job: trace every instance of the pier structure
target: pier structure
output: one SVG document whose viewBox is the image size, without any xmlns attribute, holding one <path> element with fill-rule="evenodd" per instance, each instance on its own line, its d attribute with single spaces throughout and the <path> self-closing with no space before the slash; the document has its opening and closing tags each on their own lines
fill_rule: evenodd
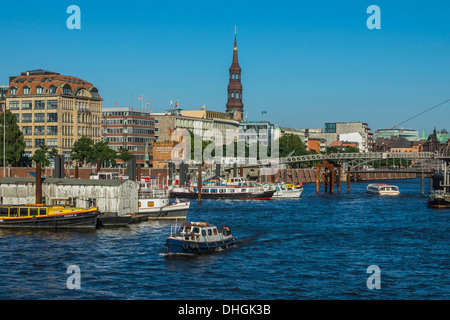
<svg viewBox="0 0 450 320">
<path fill-rule="evenodd" d="M 333 192 L 336 185 L 339 193 L 341 190 L 341 179 L 342 165 L 333 163 L 327 161 L 323 161 L 322 163 L 316 165 L 316 193 L 320 192 L 320 186 L 323 185 L 325 192 L 335 193 Z"/>
</svg>

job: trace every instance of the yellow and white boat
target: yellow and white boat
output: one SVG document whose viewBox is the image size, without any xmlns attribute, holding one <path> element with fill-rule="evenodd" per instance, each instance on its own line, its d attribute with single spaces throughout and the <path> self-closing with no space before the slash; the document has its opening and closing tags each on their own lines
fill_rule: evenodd
<svg viewBox="0 0 450 320">
<path fill-rule="evenodd" d="M 90 209 L 76 208 L 68 206 L 51 205 L 24 204 L 26 205 L 0 205 L 0 228 L 43 228 L 50 229 L 73 228 L 82 228 L 95 229 L 97 224 L 97 217 L 100 213 L 96 207 Z"/>
</svg>

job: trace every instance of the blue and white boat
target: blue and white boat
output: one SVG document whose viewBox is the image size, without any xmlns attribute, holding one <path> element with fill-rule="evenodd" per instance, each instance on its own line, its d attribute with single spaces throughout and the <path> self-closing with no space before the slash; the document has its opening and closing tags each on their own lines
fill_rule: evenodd
<svg viewBox="0 0 450 320">
<path fill-rule="evenodd" d="M 165 244 L 169 253 L 196 254 L 202 254 L 209 253 L 223 249 L 226 249 L 236 244 L 236 239 L 231 233 L 230 227 L 225 226 L 219 228 L 206 222 L 190 222 L 184 224 L 178 229 L 176 233 L 170 235 L 166 240 Z"/>
</svg>

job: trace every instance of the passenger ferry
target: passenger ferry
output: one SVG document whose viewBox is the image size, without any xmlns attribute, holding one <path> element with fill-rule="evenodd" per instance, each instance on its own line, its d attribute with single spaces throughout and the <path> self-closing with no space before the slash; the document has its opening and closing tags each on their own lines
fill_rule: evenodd
<svg viewBox="0 0 450 320">
<path fill-rule="evenodd" d="M 51 229 L 74 228 L 82 228 L 95 229 L 97 225 L 97 218 L 99 214 L 98 208 L 96 207 L 90 209 L 76 208 L 58 205 L 52 206 L 29 204 L 24 205 L 0 206 L 0 228 L 44 228 Z"/>
<path fill-rule="evenodd" d="M 267 190 L 261 186 L 233 186 L 223 185 L 217 186 L 206 185 L 201 188 L 201 195 L 202 199 L 219 199 L 226 200 L 224 199 L 245 200 L 270 200 L 275 192 L 277 190 Z M 188 199 L 198 199 L 198 187 L 174 187 L 170 192 L 170 196 L 173 198 Z"/>
<path fill-rule="evenodd" d="M 385 195 L 399 195 L 400 193 L 399 189 L 397 186 L 384 184 L 369 184 L 367 187 L 367 192 L 372 194 Z"/>
<path fill-rule="evenodd" d="M 210 253 L 222 249 L 226 249 L 236 244 L 236 239 L 231 233 L 230 227 L 225 226 L 219 228 L 206 222 L 191 222 L 182 225 L 175 234 L 171 234 L 166 240 L 165 244 L 167 248 L 168 253 L 195 254 L 199 254 Z"/>
</svg>

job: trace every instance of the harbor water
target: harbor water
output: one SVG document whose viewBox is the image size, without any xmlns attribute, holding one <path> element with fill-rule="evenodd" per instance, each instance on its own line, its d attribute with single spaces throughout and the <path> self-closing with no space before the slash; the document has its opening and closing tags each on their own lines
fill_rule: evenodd
<svg viewBox="0 0 450 320">
<path fill-rule="evenodd" d="M 167 255 L 164 243 L 175 221 L 150 221 L 123 228 L 109 229 L 105 228 L 87 232 L 73 231 L 14 231 L 0 230 L 0 261 L 2 268 L 0 275 L 0 299 L 115 299 L 150 300 L 219 299 L 224 300 L 265 299 L 450 299 L 450 269 L 449 258 L 450 210 L 427 209 L 426 196 L 420 196 L 420 179 L 388 181 L 399 186 L 402 195 L 394 197 L 382 197 L 366 193 L 367 183 L 352 183 L 351 191 L 331 194 L 316 194 L 314 185 L 305 185 L 300 199 L 253 201 L 192 201 L 188 216 L 188 221 L 207 221 L 218 226 L 229 225 L 238 242 L 234 248 L 208 255 L 195 256 Z M 367 268 L 374 265 L 379 267 L 379 289 L 369 289 L 367 282 L 372 273 Z M 69 266 L 78 266 L 80 287 L 69 289 L 68 280 L 71 275 Z"/>
</svg>

